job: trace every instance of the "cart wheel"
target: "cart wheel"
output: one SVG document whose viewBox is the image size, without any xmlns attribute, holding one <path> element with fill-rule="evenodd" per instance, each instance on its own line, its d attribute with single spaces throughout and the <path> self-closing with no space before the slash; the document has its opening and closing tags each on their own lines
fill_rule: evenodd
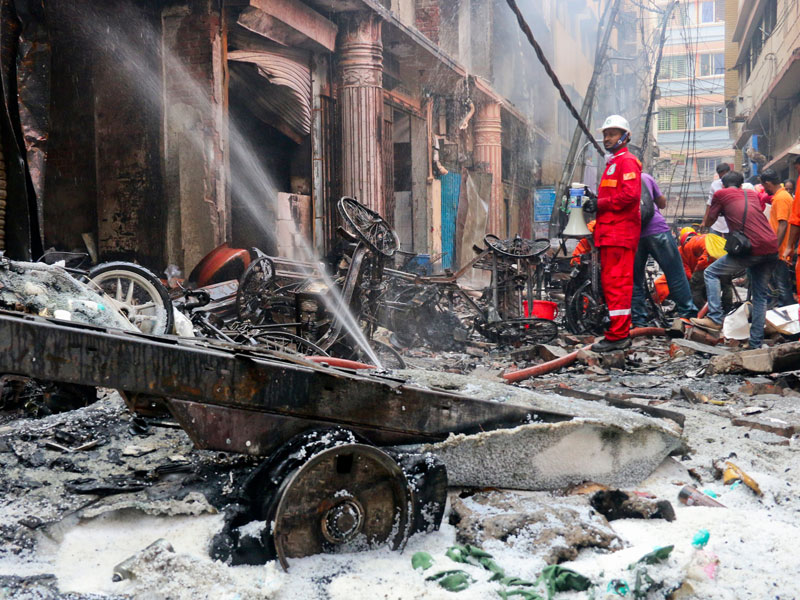
<svg viewBox="0 0 800 600">
<path fill-rule="evenodd" d="M 351 197 L 345 196 L 339 200 L 338 209 L 340 213 L 357 236 L 374 252 L 385 257 L 392 257 L 399 248 L 399 239 L 388 223 L 377 213 L 364 206 Z"/>
<path fill-rule="evenodd" d="M 529 258 L 537 256 L 545 252 L 550 248 L 550 244 L 549 240 L 537 240 L 535 241 L 522 238 L 518 235 L 512 239 L 503 240 L 492 234 L 487 234 L 484 238 L 485 244 L 494 251 L 500 254 L 516 258 Z"/>
<path fill-rule="evenodd" d="M 171 333 L 173 322 L 173 307 L 166 288 L 152 272 L 136 264 L 124 262 L 100 263 L 89 271 L 87 276 L 91 285 L 99 289 L 116 309 L 141 331 L 148 334 L 159 335 Z"/>
<path fill-rule="evenodd" d="M 273 263 L 269 257 L 261 256 L 252 262 L 245 271 L 240 280 L 236 298 L 236 305 L 239 318 L 243 320 L 259 323 L 263 320 L 264 312 L 269 294 L 269 287 L 273 280 L 275 272 Z"/>
<path fill-rule="evenodd" d="M 350 443 L 323 450 L 312 456 L 284 477 L 266 509 L 265 520 L 272 525 L 272 539 L 277 557 L 284 569 L 288 569 L 289 559 L 303 557 L 315 554 L 361 551 L 387 544 L 393 549 L 401 548 L 408 538 L 411 521 L 411 496 L 405 474 L 393 459 L 380 449 L 366 444 Z"/>
</svg>

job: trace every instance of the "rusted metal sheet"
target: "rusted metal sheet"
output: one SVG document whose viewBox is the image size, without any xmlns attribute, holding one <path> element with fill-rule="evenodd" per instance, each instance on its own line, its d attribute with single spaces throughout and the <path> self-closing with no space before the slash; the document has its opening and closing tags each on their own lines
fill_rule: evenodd
<svg viewBox="0 0 800 600">
<path fill-rule="evenodd" d="M 556 422 L 571 420 L 571 416 L 513 404 L 488 402 L 445 392 L 411 386 L 391 377 L 336 370 L 268 351 L 256 351 L 249 347 L 167 337 L 161 338 L 51 321 L 0 310 L 0 372 L 23 375 L 51 381 L 107 387 L 183 400 L 175 403 L 175 416 L 200 447 L 257 454 L 285 440 L 305 422 L 309 426 L 338 425 L 359 431 L 376 443 L 408 443 L 448 437 L 449 433 L 473 433 L 518 425 L 529 421 Z M 243 433 L 223 425 L 226 413 Z M 215 433 L 219 427 L 225 432 L 225 438 Z M 193 407 L 190 403 L 201 403 L 203 408 Z"/>
<path fill-rule="evenodd" d="M 228 53 L 228 60 L 255 65 L 258 73 L 277 88 L 271 88 L 258 95 L 255 101 L 284 120 L 298 133 L 304 136 L 309 134 L 311 129 L 311 78 L 310 59 L 308 53 L 291 49 L 277 48 L 273 51 L 261 50 L 256 51 L 246 50 L 234 50 Z"/>
</svg>

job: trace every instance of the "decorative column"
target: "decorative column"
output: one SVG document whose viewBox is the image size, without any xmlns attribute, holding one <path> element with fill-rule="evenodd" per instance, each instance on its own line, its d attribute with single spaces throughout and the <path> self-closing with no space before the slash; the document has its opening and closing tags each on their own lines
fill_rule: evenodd
<svg viewBox="0 0 800 600">
<path fill-rule="evenodd" d="M 474 148 L 474 160 L 483 171 L 492 174 L 492 183 L 486 232 L 504 238 L 506 233 L 505 222 L 505 211 L 503 199 L 502 170 L 502 153 L 501 138 L 502 134 L 501 113 L 501 105 L 495 101 L 480 106 L 475 116 L 474 133 L 475 137 Z"/>
<path fill-rule="evenodd" d="M 383 117 L 382 58 L 381 20 L 372 12 L 348 13 L 340 25 L 338 42 L 340 78 L 340 101 L 342 121 L 342 193 L 351 196 L 386 218 L 383 191 L 382 137 Z"/>
</svg>

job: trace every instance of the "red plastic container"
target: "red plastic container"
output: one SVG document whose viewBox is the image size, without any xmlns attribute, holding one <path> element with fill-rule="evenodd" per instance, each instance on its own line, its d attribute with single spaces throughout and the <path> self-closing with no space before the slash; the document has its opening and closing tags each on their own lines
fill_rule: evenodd
<svg viewBox="0 0 800 600">
<path fill-rule="evenodd" d="M 556 302 L 537 300 L 532 300 L 532 317 L 553 320 L 558 316 L 558 305 Z M 528 301 L 523 301 L 523 305 L 526 317 L 529 317 L 528 305 Z"/>
</svg>

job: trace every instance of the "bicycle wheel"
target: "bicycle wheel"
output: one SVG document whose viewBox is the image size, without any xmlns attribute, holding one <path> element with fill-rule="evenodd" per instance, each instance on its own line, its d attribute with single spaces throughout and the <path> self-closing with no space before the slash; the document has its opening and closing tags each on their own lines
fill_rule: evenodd
<svg viewBox="0 0 800 600">
<path fill-rule="evenodd" d="M 90 270 L 87 276 L 91 284 L 98 289 L 115 308 L 143 333 L 158 335 L 163 335 L 171 332 L 173 324 L 173 307 L 166 288 L 152 272 L 138 264 L 118 262 L 102 263 Z"/>
<path fill-rule="evenodd" d="M 565 318 L 568 330 L 574 334 L 593 334 L 598 335 L 603 332 L 607 310 L 603 302 L 593 297 L 591 281 L 584 281 L 572 295 L 567 298 Z"/>
<path fill-rule="evenodd" d="M 547 251 L 550 247 L 550 240 L 530 240 L 522 238 L 518 235 L 512 239 L 507 239 L 503 240 L 492 234 L 487 234 L 484 238 L 484 243 L 493 250 L 498 253 L 513 258 L 529 258 L 537 256 Z"/>
<path fill-rule="evenodd" d="M 245 271 L 239 282 L 236 298 L 237 313 L 241 320 L 259 324 L 263 322 L 269 309 L 269 300 L 272 295 L 270 289 L 275 277 L 275 270 L 273 262 L 269 257 L 261 256 L 252 262 Z"/>
<path fill-rule="evenodd" d="M 345 196 L 340 199 L 338 206 L 338 210 L 348 224 L 359 238 L 375 253 L 387 258 L 392 257 L 399 247 L 399 240 L 397 235 L 387 222 L 380 215 L 361 204 L 353 198 Z"/>
</svg>

